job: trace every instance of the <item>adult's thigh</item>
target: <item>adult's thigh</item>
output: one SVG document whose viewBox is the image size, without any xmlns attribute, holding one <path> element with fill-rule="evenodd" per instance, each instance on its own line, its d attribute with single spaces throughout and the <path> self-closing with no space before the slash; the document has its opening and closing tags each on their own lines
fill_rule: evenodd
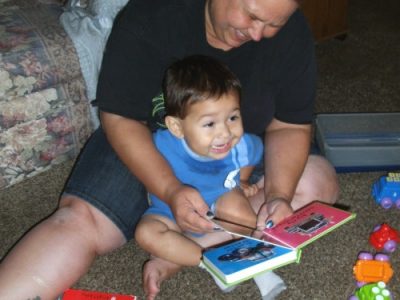
<svg viewBox="0 0 400 300">
<path fill-rule="evenodd" d="M 337 201 L 339 194 L 339 185 L 335 169 L 325 158 L 319 155 L 310 155 L 305 168 L 298 184 L 292 204 L 293 209 L 297 209 L 314 200 L 317 200 L 332 204 Z"/>
</svg>

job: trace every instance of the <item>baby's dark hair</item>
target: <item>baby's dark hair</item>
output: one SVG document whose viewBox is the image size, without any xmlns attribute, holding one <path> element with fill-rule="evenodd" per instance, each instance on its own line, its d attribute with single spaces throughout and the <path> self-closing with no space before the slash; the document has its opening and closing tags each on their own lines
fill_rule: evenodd
<svg viewBox="0 0 400 300">
<path fill-rule="evenodd" d="M 229 70 L 226 66 L 217 60 L 208 56 L 194 55 L 174 62 L 166 71 L 164 75 L 163 86 L 163 91 L 165 103 L 166 115 L 177 117 L 184 119 L 187 113 L 188 105 L 198 101 L 202 101 L 211 98 L 219 99 L 221 96 L 231 92 L 236 92 L 240 98 L 241 87 L 240 82 L 233 72 Z"/>
</svg>

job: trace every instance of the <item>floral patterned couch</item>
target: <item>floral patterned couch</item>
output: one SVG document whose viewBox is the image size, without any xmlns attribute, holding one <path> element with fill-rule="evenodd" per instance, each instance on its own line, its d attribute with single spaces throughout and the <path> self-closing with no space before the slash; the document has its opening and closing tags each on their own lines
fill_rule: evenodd
<svg viewBox="0 0 400 300">
<path fill-rule="evenodd" d="M 86 95 L 86 89 L 75 47 L 58 20 L 64 8 L 60 0 L 0 0 L 0 189 L 7 187 L 48 169 L 55 165 L 75 158 L 93 129 L 90 113 L 90 105 Z"/>
</svg>

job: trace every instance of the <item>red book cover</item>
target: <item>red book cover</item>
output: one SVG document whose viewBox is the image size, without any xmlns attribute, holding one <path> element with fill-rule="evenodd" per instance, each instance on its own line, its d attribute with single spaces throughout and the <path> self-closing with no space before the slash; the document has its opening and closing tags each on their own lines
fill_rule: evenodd
<svg viewBox="0 0 400 300">
<path fill-rule="evenodd" d="M 263 238 L 266 242 L 270 241 L 283 244 L 291 248 L 301 248 L 321 237 L 356 217 L 356 214 L 316 201 L 294 212 L 295 213 L 271 229 L 265 229 Z"/>
<path fill-rule="evenodd" d="M 93 291 L 80 290 L 68 289 L 69 290 L 65 291 L 61 299 L 62 300 L 137 300 L 137 297 L 132 295 L 125 295 L 112 293 L 108 293 Z"/>
</svg>

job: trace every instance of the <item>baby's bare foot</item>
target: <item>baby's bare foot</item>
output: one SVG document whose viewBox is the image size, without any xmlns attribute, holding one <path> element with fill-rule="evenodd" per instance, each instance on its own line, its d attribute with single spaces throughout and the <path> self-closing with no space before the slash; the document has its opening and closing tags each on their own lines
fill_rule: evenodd
<svg viewBox="0 0 400 300">
<path fill-rule="evenodd" d="M 181 266 L 172 263 L 155 257 L 153 257 L 145 263 L 143 270 L 143 286 L 146 296 L 146 300 L 154 300 L 157 295 L 160 291 L 161 284 L 164 280 L 168 279 L 178 272 L 181 268 Z"/>
</svg>

